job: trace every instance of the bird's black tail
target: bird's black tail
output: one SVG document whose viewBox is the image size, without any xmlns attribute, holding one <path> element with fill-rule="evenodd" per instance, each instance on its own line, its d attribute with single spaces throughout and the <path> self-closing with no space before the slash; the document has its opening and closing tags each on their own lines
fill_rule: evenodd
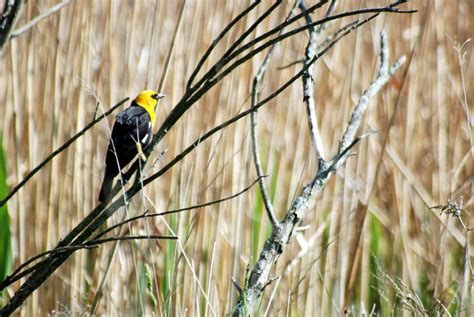
<svg viewBox="0 0 474 317">
<path fill-rule="evenodd" d="M 106 169 L 102 185 L 99 196 L 99 202 L 105 201 L 109 197 L 111 190 L 113 182 L 115 175 L 114 176 L 106 167 Z"/>
</svg>

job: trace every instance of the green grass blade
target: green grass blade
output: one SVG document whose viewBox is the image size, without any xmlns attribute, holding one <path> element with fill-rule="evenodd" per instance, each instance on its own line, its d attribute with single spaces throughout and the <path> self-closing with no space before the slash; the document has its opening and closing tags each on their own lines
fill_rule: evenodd
<svg viewBox="0 0 474 317">
<path fill-rule="evenodd" d="M 10 220 L 7 205 L 6 203 L 4 206 L 0 207 L 0 280 L 2 280 L 11 272 L 12 260 L 11 238 L 10 225 Z M 5 157 L 3 149 L 2 135 L 0 133 L 0 197 L 4 197 L 8 194 L 8 190 L 6 182 L 6 166 Z"/>
</svg>

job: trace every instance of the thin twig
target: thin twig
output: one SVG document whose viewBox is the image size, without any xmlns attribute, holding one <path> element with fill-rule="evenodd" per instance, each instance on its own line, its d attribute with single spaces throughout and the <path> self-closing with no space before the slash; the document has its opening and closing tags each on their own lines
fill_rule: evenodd
<svg viewBox="0 0 474 317">
<path fill-rule="evenodd" d="M 238 50 L 237 47 L 242 44 L 248 34 L 250 34 L 249 30 L 253 30 L 256 26 L 255 22 L 247 31 L 235 41 L 234 45 L 226 51 L 219 61 L 204 74 L 200 80 L 190 90 L 195 90 L 205 83 L 209 83 L 218 73 L 226 65 L 243 52 L 248 49 L 267 38 L 279 33 L 284 28 L 297 21 L 303 17 L 303 14 L 299 14 L 284 22 L 267 32 L 257 37 L 248 43 L 243 45 Z M 325 4 L 328 0 L 322 0 L 308 9 L 311 12 L 318 9 Z M 277 4 L 282 1 L 278 1 L 261 16 L 265 16 L 275 9 Z M 261 18 L 256 21 L 261 21 L 264 19 Z"/>
<path fill-rule="evenodd" d="M 202 85 L 211 79 L 217 74 L 219 70 L 223 68 L 225 64 L 232 60 L 236 56 L 235 52 L 238 46 L 242 44 L 243 42 L 257 27 L 259 25 L 282 3 L 282 0 L 278 0 L 260 16 L 257 19 L 226 51 L 216 64 L 212 67 L 210 69 L 194 86 L 190 87 L 190 90 L 194 90 Z"/>
<path fill-rule="evenodd" d="M 213 86 L 242 64 L 265 49 L 272 45 L 298 33 L 306 30 L 310 28 L 339 18 L 339 19 L 347 16 L 356 15 L 367 13 L 375 13 L 375 14 L 366 19 L 358 23 L 352 28 L 348 30 L 349 32 L 361 25 L 360 23 L 365 23 L 382 13 L 413 13 L 417 10 L 400 10 L 387 6 L 389 7 L 377 8 L 369 8 L 347 12 L 336 15 L 326 18 L 324 18 L 311 24 L 306 25 L 287 32 L 276 38 L 268 41 L 249 52 L 238 59 L 225 69 L 210 79 L 209 78 L 208 84 L 211 88 Z M 248 48 L 246 44 L 243 47 L 232 54 L 232 57 L 237 58 L 240 53 Z M 199 91 L 191 99 L 194 103 L 194 99 L 199 98 L 203 95 Z M 331 48 L 338 40 L 334 40 L 331 44 L 328 44 L 327 48 Z M 339 39 L 346 35 L 348 32 L 344 32 L 337 38 Z M 324 53 L 322 52 L 315 57 L 318 57 Z M 252 43 L 257 40 L 256 38 Z"/>
<path fill-rule="evenodd" d="M 262 41 L 278 32 L 281 28 L 287 25 L 287 23 L 283 23 L 277 27 L 257 37 L 253 40 L 237 49 L 232 54 L 228 56 L 227 61 L 218 64 L 221 69 L 231 60 L 237 57 L 250 48 L 253 48 L 250 52 L 240 58 L 227 68 L 220 73 L 216 71 L 211 72 L 202 77 L 211 83 L 218 82 L 219 80 L 241 64 L 272 45 L 294 35 L 307 30 L 313 27 L 346 17 L 372 13 L 377 15 L 381 13 L 390 13 L 409 14 L 417 12 L 416 10 L 400 10 L 395 7 L 407 2 L 405 1 L 397 1 L 384 7 L 358 9 L 337 14 L 321 19 L 309 24 L 296 28 L 281 35 L 272 40 L 269 40 L 263 44 L 255 48 L 254 46 Z M 290 21 L 295 19 L 298 15 L 291 19 Z"/>
<path fill-rule="evenodd" d="M 81 245 L 79 246 L 69 246 L 57 248 L 40 253 L 30 258 L 24 262 L 19 265 L 10 275 L 5 278 L 5 280 L 0 283 L 0 290 L 2 290 L 9 285 L 10 285 L 30 273 L 31 273 L 31 269 L 35 269 L 35 267 L 31 267 L 26 270 L 22 270 L 32 263 L 37 260 L 43 257 L 51 254 L 55 254 L 66 251 L 84 249 L 84 248 L 89 249 L 95 248 L 97 246 L 89 246 Z"/>
<path fill-rule="evenodd" d="M 208 202 L 187 207 L 165 211 L 160 213 L 150 213 L 147 211 L 140 215 L 132 217 L 114 225 L 99 233 L 92 239 L 97 239 L 102 236 L 113 230 L 122 226 L 128 223 L 142 219 L 163 216 L 171 214 L 179 213 L 185 211 L 207 207 L 227 201 L 235 198 L 241 195 L 251 189 L 259 180 L 258 178 L 248 186 L 237 193 L 223 198 Z"/>
<path fill-rule="evenodd" d="M 193 81 L 199 72 L 205 62 L 213 50 L 224 36 L 228 33 L 228 31 L 232 29 L 232 27 L 244 17 L 248 15 L 261 1 L 254 1 L 254 2 L 233 19 L 217 36 L 211 43 L 206 51 L 197 64 L 194 70 L 190 76 L 187 82 L 186 87 L 188 91 L 191 87 Z"/>
<path fill-rule="evenodd" d="M 250 113 L 250 131 L 252 147 L 252 150 L 256 172 L 259 179 L 259 187 L 267 214 L 273 228 L 278 229 L 279 224 L 277 219 L 264 182 L 263 175 L 264 175 L 259 152 L 259 144 L 257 134 L 257 111 L 255 111 Z M 268 52 L 253 79 L 251 97 L 251 104 L 250 108 L 254 109 L 258 102 L 260 89 L 260 86 L 276 47 L 278 43 L 274 44 L 276 45 L 271 46 Z M 287 16 L 286 21 L 290 20 L 293 17 L 298 1 Z M 282 29 L 279 34 L 280 35 L 283 33 L 284 29 Z"/>
<path fill-rule="evenodd" d="M 12 274 L 5 278 L 5 280 L 0 283 L 0 290 L 2 290 L 9 285 L 10 285 L 28 274 L 33 270 L 37 268 L 36 265 L 25 270 L 22 270 L 33 262 L 45 256 L 49 255 L 54 257 L 59 254 L 67 252 L 72 252 L 83 249 L 92 249 L 97 247 L 102 244 L 109 242 L 129 240 L 142 240 L 147 238 L 154 239 L 160 239 L 175 240 L 179 237 L 174 236 L 170 236 L 150 235 L 142 236 L 119 236 L 102 239 L 95 238 L 83 244 L 77 245 L 73 245 L 57 248 L 43 252 L 32 257 L 20 265 L 18 267 Z"/>
<path fill-rule="evenodd" d="M 315 107 L 314 92 L 313 65 L 310 65 L 302 76 L 303 86 L 303 98 L 306 108 L 308 124 L 310 134 L 311 142 L 314 148 L 314 152 L 318 161 L 318 165 L 321 166 L 324 162 L 325 155 L 324 148 L 319 130 Z M 317 38 L 325 24 L 321 24 L 318 28 L 314 27 L 309 27 L 309 40 L 305 52 L 305 56 L 303 61 L 303 65 L 307 65 L 317 54 Z M 299 6 L 302 12 L 306 14 L 306 18 L 307 24 L 312 24 L 312 19 L 306 9 L 303 2 L 299 2 Z M 329 17 L 335 7 L 333 0 L 324 17 Z"/>
<path fill-rule="evenodd" d="M 37 24 L 51 15 L 58 11 L 65 6 L 70 3 L 71 0 L 64 0 L 48 9 L 43 13 L 34 18 L 21 27 L 11 32 L 10 37 L 10 38 L 14 38 L 19 36 L 29 30 Z"/>
<path fill-rule="evenodd" d="M 382 31 L 380 35 L 380 44 L 381 48 L 380 59 L 380 65 L 377 77 L 363 94 L 360 98 L 352 114 L 339 146 L 339 151 L 347 147 L 354 138 L 363 115 L 366 111 L 369 102 L 381 88 L 400 67 L 406 60 L 405 56 L 400 57 L 389 69 L 388 64 L 388 59 L 389 53 L 385 31 Z"/>
<path fill-rule="evenodd" d="M 179 238 L 176 236 L 172 236 L 150 235 L 135 235 L 133 236 L 120 236 L 112 237 L 101 239 L 91 240 L 85 243 L 84 246 L 96 246 L 104 243 L 116 241 L 140 240 L 147 240 L 151 239 L 156 240 L 176 240 Z"/>
<path fill-rule="evenodd" d="M 331 2 L 326 12 L 325 17 L 327 17 L 331 15 L 334 11 L 336 7 L 337 1 L 338 0 L 331 0 Z M 318 26 L 318 28 L 316 30 L 317 35 L 320 35 L 322 32 L 323 31 L 327 29 L 327 27 L 331 24 L 327 23 L 325 23 Z"/>
</svg>

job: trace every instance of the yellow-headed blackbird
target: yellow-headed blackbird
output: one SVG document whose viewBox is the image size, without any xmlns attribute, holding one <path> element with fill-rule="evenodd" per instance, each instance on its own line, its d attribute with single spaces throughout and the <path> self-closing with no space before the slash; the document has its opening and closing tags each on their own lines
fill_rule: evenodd
<svg viewBox="0 0 474 317">
<path fill-rule="evenodd" d="M 99 201 L 105 201 L 110 194 L 113 182 L 113 180 L 128 163 L 138 154 L 139 148 L 145 148 L 151 140 L 152 136 L 152 129 L 155 122 L 155 108 L 159 99 L 165 96 L 150 90 L 144 90 L 133 100 L 128 108 L 118 114 L 112 130 L 111 137 L 106 156 L 106 167 L 103 182 L 99 196 Z"/>
</svg>

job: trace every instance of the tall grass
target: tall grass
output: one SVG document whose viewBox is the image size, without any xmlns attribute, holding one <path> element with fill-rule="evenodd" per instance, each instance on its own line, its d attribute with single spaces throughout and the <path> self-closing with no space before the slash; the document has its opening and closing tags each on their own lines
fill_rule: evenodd
<svg viewBox="0 0 474 317">
<path fill-rule="evenodd" d="M 464 196 L 463 221 L 471 228 L 473 158 L 470 144 L 473 78 L 472 47 L 468 42 L 460 56 L 453 46 L 473 36 L 474 7 L 467 1 L 413 1 L 419 14 L 381 16 L 342 41 L 315 66 L 315 95 L 322 138 L 328 154 L 336 152 L 340 135 L 356 100 L 375 76 L 380 30 L 387 30 L 392 60 L 403 54 L 410 56 L 406 77 L 398 73 L 371 104 L 363 129 L 379 132 L 359 144 L 356 154 L 326 187 L 276 267 L 277 281 L 269 286 L 259 307 L 260 314 L 297 316 L 338 315 L 348 311 L 357 316 L 374 311 L 384 315 L 408 311 L 399 295 L 416 294 L 426 310 L 471 313 L 470 278 L 465 278 L 463 262 L 467 239 L 459 220 L 428 208 Z M 8 186 L 18 183 L 29 170 L 93 118 L 97 99 L 103 109 L 145 88 L 156 89 L 182 3 L 178 1 L 75 1 L 21 36 L 10 41 L 0 59 L 0 99 L 3 105 L 0 126 L 3 132 Z M 247 265 L 254 261 L 269 233 L 269 224 L 256 186 L 252 191 L 224 203 L 158 219 L 147 219 L 132 225 L 133 234 L 178 234 L 179 241 L 121 242 L 112 260 L 96 313 L 108 315 L 135 314 L 170 316 L 223 315 L 231 311 L 239 294 L 231 279 L 242 285 Z M 91 130 L 43 169 L 8 203 L 11 219 L 14 267 L 39 252 L 50 249 L 95 206 L 104 166 L 107 135 L 105 123 Z M 187 206 L 224 197 L 243 189 L 255 179 L 249 136 L 249 121 L 236 123 L 198 147 L 190 157 L 144 190 L 146 196 L 134 199 L 127 210 L 129 216 Z M 282 217 L 294 197 L 309 178 L 317 163 L 310 147 L 300 82 L 259 111 L 259 131 L 262 159 L 277 217 Z M 209 1 L 188 1 L 163 91 L 167 96 L 158 110 L 158 125 L 183 93 L 187 77 L 214 37 L 248 3 Z M 98 250 L 78 252 L 23 305 L 21 315 L 89 312 L 114 247 L 106 244 Z M 167 153 L 155 163 L 156 155 L 146 164 L 149 174 L 160 167 L 201 134 L 249 105 L 250 83 L 262 58 L 261 54 L 207 93 L 166 136 L 159 148 Z M 279 68 L 302 58 L 307 34 L 285 41 L 276 53 L 262 88 L 262 95 L 271 92 L 300 67 Z M 18 26 L 53 5 L 55 1 L 28 1 Z M 292 4 L 285 4 L 258 28 L 255 37 L 284 19 Z M 236 28 L 243 31 L 270 3 L 264 2 Z M 338 11 L 361 5 L 376 5 L 376 1 L 341 1 Z M 210 57 L 215 61 L 238 31 L 230 34 Z M 109 223 L 120 221 L 125 211 L 119 211 Z"/>
<path fill-rule="evenodd" d="M 12 252 L 10 222 L 10 218 L 7 205 L 0 207 L 0 280 L 3 280 L 7 275 L 11 273 L 12 259 Z M 0 194 L 2 197 L 6 196 L 8 192 L 6 167 L 5 156 L 3 148 L 3 136 L 4 135 L 0 134 Z M 5 292 L 0 292 L 0 302 L 1 304 L 6 297 Z"/>
</svg>

